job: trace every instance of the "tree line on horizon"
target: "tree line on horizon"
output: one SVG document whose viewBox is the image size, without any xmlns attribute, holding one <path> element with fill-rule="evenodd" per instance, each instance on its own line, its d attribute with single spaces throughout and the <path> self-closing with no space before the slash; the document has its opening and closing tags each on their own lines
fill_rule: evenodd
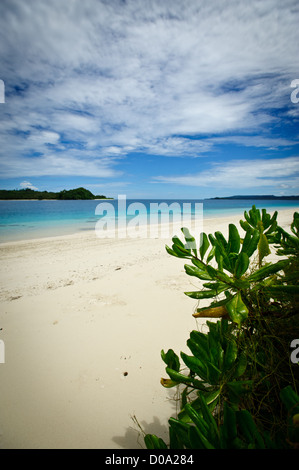
<svg viewBox="0 0 299 470">
<path fill-rule="evenodd" d="M 90 191 L 82 187 L 77 188 L 69 190 L 63 190 L 59 192 L 54 192 L 42 191 L 34 190 L 30 188 L 11 190 L 0 190 L 0 199 L 3 200 L 17 199 L 18 200 L 26 199 L 47 200 L 81 200 L 106 199 L 106 196 L 102 195 L 95 195 Z"/>
</svg>

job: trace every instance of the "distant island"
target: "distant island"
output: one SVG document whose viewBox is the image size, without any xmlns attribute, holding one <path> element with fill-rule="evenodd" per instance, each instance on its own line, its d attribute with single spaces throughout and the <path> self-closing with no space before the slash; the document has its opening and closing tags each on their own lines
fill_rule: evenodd
<svg viewBox="0 0 299 470">
<path fill-rule="evenodd" d="M 28 188 L 24 189 L 8 190 L 0 190 L 0 200 L 23 200 L 27 199 L 32 200 L 84 200 L 107 199 L 112 199 L 102 195 L 94 195 L 88 190 L 82 187 L 77 188 L 69 190 L 63 190 L 59 192 L 38 191 Z"/>
<path fill-rule="evenodd" d="M 284 196 L 264 195 L 239 195 L 235 196 L 222 197 L 218 197 L 208 198 L 212 200 L 219 199 L 221 200 L 226 199 L 242 199 L 246 200 L 250 199 L 263 200 L 299 200 L 299 195 L 289 196 Z"/>
</svg>

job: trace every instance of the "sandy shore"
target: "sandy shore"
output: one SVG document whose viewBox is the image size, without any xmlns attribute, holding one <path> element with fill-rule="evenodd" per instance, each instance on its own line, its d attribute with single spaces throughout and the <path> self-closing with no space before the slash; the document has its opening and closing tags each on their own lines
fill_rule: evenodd
<svg viewBox="0 0 299 470">
<path fill-rule="evenodd" d="M 71 236 L 1 244 L 1 282 L 0 339 L 5 343 L 5 363 L 0 365 L 0 448 L 68 448 L 137 449 L 144 446 L 142 436 L 131 418 L 135 415 L 145 432 L 153 432 L 168 440 L 167 419 L 176 413 L 176 403 L 173 399 L 174 389 L 167 390 L 160 385 L 160 378 L 166 374 L 160 355 L 161 349 L 173 348 L 178 354 L 181 350 L 188 352 L 186 341 L 191 330 L 204 328 L 204 323 L 191 317 L 197 302 L 184 295 L 184 291 L 193 290 L 200 284 L 184 273 L 184 261 L 170 256 L 165 251 L 166 239 L 98 239 L 93 231 Z M 240 215 L 228 218 L 205 220 L 204 228 L 206 232 L 227 231 L 228 223 L 238 224 Z M 284 226 L 290 224 L 294 210 L 279 210 L 279 223 Z"/>
</svg>

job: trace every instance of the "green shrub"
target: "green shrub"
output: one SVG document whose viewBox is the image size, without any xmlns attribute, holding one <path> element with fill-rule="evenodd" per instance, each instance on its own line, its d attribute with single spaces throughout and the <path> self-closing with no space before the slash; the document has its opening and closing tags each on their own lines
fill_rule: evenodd
<svg viewBox="0 0 299 470">
<path fill-rule="evenodd" d="M 206 321 L 209 331 L 205 334 L 196 330 L 192 331 L 187 342 L 190 353 L 181 352 L 180 357 L 171 349 L 166 352 L 162 350 L 161 356 L 166 365 L 167 378 L 161 378 L 163 387 L 178 387 L 180 394 L 180 411 L 176 419 L 169 418 L 169 448 L 259 448 L 298 447 L 298 416 L 299 398 L 296 392 L 298 388 L 298 365 L 290 362 L 290 341 L 299 336 L 298 292 L 299 215 L 295 212 L 290 234 L 277 225 L 277 212 L 271 217 L 264 208 L 261 212 L 253 206 L 249 213 L 245 212 L 240 224 L 244 232 L 242 236 L 235 225 L 230 223 L 227 240 L 220 231 L 213 234 L 201 234 L 199 250 L 196 246 L 195 239 L 186 228 L 182 229 L 185 239 L 184 243 L 177 237 L 173 237 L 173 246 L 165 248 L 170 255 L 189 260 L 191 264 L 185 264 L 186 274 L 197 278 L 203 283 L 200 290 L 185 294 L 196 300 L 211 299 L 208 306 L 198 307 L 194 317 L 221 318 L 217 321 Z M 167 444 L 156 436 L 145 435 L 146 448 L 166 448 Z M 271 248 L 276 250 L 276 255 L 284 258 L 271 262 L 265 262 L 266 257 L 271 253 Z"/>
</svg>

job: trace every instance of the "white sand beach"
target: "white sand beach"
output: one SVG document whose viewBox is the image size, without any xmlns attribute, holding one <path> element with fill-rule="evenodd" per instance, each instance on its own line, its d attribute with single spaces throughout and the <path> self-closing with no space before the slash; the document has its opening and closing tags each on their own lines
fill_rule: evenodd
<svg viewBox="0 0 299 470">
<path fill-rule="evenodd" d="M 155 433 L 168 441 L 168 418 L 176 415 L 175 389 L 164 389 L 159 381 L 165 374 L 165 368 L 160 356 L 161 349 L 188 352 L 186 342 L 192 329 L 204 328 L 204 320 L 196 321 L 192 316 L 197 302 L 184 295 L 184 291 L 195 290 L 199 285 L 196 279 L 185 275 L 184 260 L 173 258 L 166 253 L 165 246 L 171 240 L 159 239 L 98 239 L 93 231 L 73 235 L 28 241 L 0 244 L 1 280 L 0 339 L 5 343 L 5 363 L 0 365 L 0 448 L 67 448 L 138 449 L 144 447 L 143 438 L 132 417 L 136 417 L 145 432 Z M 241 216 L 205 220 L 204 232 L 221 230 L 226 234 L 229 222 L 238 225 Z M 279 210 L 279 223 L 286 228 L 291 223 L 294 210 Z"/>
</svg>

